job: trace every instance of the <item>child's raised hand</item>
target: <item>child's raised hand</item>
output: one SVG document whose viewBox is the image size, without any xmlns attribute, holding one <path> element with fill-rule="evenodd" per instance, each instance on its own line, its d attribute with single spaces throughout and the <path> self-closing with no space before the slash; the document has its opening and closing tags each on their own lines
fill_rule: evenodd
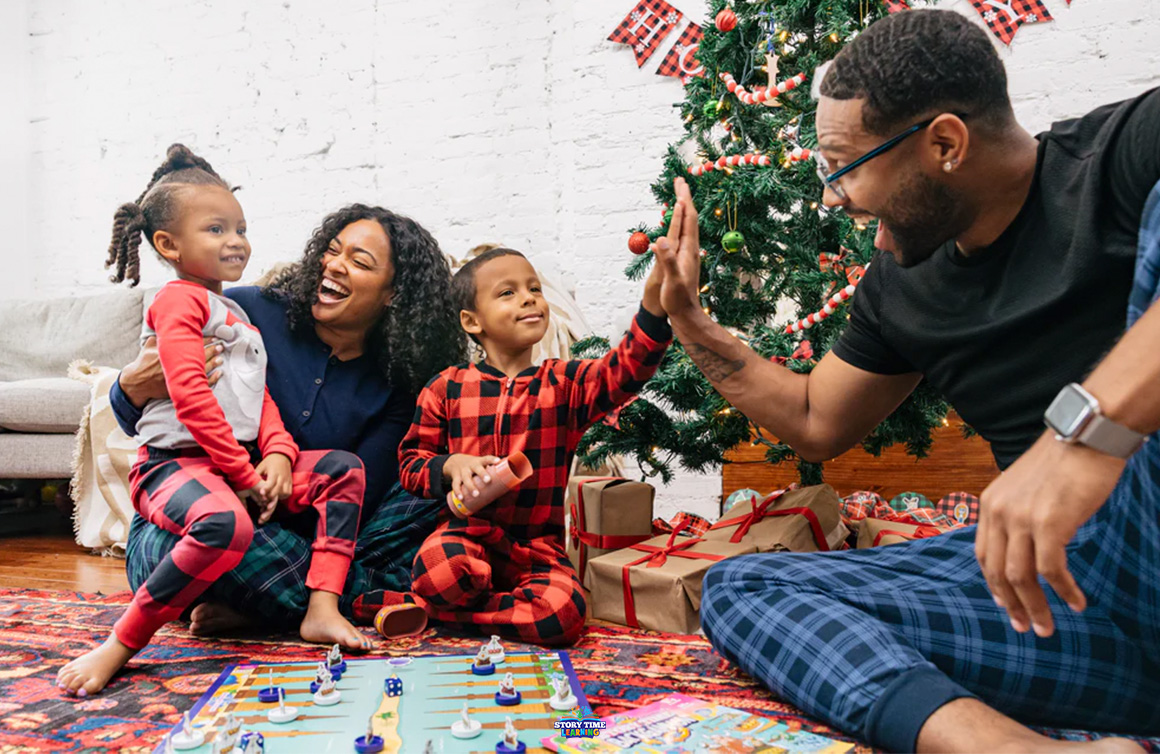
<svg viewBox="0 0 1160 754">
<path fill-rule="evenodd" d="M 488 467 L 497 463 L 502 459 L 495 456 L 475 456 L 464 454 L 453 454 L 446 461 L 443 468 L 443 476 L 450 481 L 451 488 L 461 500 L 467 500 L 469 496 L 473 497 L 478 496 L 481 486 L 492 481 Z"/>
<path fill-rule="evenodd" d="M 289 458 L 281 453 L 271 453 L 263 458 L 256 468 L 257 473 L 264 479 L 258 486 L 260 490 L 259 499 L 262 504 L 262 508 L 258 523 L 263 524 L 270 519 L 279 501 L 288 498 L 291 494 L 293 485 L 292 468 Z"/>
</svg>

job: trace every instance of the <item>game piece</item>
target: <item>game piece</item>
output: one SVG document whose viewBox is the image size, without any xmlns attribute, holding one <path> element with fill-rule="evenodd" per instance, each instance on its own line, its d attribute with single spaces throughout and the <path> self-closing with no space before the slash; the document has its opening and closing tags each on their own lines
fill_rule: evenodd
<svg viewBox="0 0 1160 754">
<path fill-rule="evenodd" d="M 172 738 L 172 734 L 166 736 L 164 750 L 164 754 L 175 754 L 175 750 Z"/>
<path fill-rule="evenodd" d="M 259 690 L 258 697 L 260 702 L 265 703 L 273 703 L 278 702 L 280 687 L 275 686 L 273 678 L 273 668 L 269 668 L 269 685 L 265 688 Z"/>
<path fill-rule="evenodd" d="M 526 745 L 518 740 L 518 733 L 514 725 L 512 718 L 510 716 L 506 718 L 504 731 L 500 741 L 496 746 L 495 750 L 497 754 L 524 754 L 526 751 Z"/>
<path fill-rule="evenodd" d="M 505 651 L 498 635 L 492 635 L 486 646 L 488 654 L 494 664 L 499 664 L 505 662 Z"/>
<path fill-rule="evenodd" d="M 472 672 L 477 675 L 491 675 L 495 673 L 495 666 L 490 657 L 486 645 L 482 645 L 478 654 L 472 664 Z"/>
<path fill-rule="evenodd" d="M 242 735 L 239 744 L 239 748 L 243 754 L 265 754 L 264 741 L 264 737 L 261 733 L 253 731 L 248 731 Z"/>
<path fill-rule="evenodd" d="M 299 714 L 298 708 L 293 706 L 286 706 L 284 689 L 278 688 L 279 694 L 278 707 L 269 711 L 267 716 L 270 722 L 277 724 L 283 724 L 288 723 L 296 719 Z"/>
<path fill-rule="evenodd" d="M 373 728 L 374 717 L 372 715 L 368 720 L 366 731 L 364 735 L 356 738 L 354 743 L 355 749 L 358 754 L 375 754 L 384 748 L 384 739 L 380 736 L 375 735 Z"/>
<path fill-rule="evenodd" d="M 324 683 L 320 685 L 313 698 L 315 704 L 321 706 L 331 706 L 337 704 L 341 698 L 341 693 L 336 687 L 336 681 L 332 678 L 328 678 Z"/>
<path fill-rule="evenodd" d="M 522 695 L 515 687 L 514 674 L 509 671 L 499 685 L 499 689 L 495 695 L 495 700 L 497 704 L 504 706 L 512 706 L 520 704 L 522 700 Z"/>
<path fill-rule="evenodd" d="M 428 618 L 426 611 L 420 606 L 410 603 L 403 603 L 385 606 L 379 610 L 374 619 L 374 626 L 380 635 L 390 639 L 401 638 L 415 635 L 423 632 L 427 626 Z"/>
<path fill-rule="evenodd" d="M 171 734 L 170 738 L 174 748 L 181 751 L 197 748 L 203 744 L 205 739 L 204 733 L 193 728 L 188 710 L 183 715 L 181 729 L 175 733 Z"/>
<path fill-rule="evenodd" d="M 572 690 L 571 685 L 565 677 L 555 674 L 550 682 L 555 692 L 550 699 L 549 703 L 552 708 L 557 711 L 568 711 L 578 706 L 578 700 Z"/>
<path fill-rule="evenodd" d="M 326 660 L 319 662 L 315 678 L 311 683 L 310 688 L 311 693 L 316 693 L 323 683 L 328 679 L 336 681 L 340 679 L 329 670 Z"/>
<path fill-rule="evenodd" d="M 434 744 L 432 740 L 428 739 L 423 750 L 423 754 L 435 754 Z"/>
<path fill-rule="evenodd" d="M 227 715 L 223 727 L 219 729 L 215 737 L 215 741 L 221 739 L 224 747 L 222 751 L 227 752 L 232 750 L 236 744 L 241 733 L 241 723 L 232 711 Z"/>
<path fill-rule="evenodd" d="M 327 654 L 327 664 L 332 673 L 338 672 L 340 675 L 347 669 L 347 664 L 343 658 L 340 645 L 335 643 Z M 335 680 L 340 680 L 340 677 L 336 677 Z"/>
<path fill-rule="evenodd" d="M 406 668 L 413 664 L 414 660 L 409 657 L 394 657 L 387 660 L 388 665 L 393 669 L 397 670 L 401 670 Z"/>
<path fill-rule="evenodd" d="M 403 685 L 401 680 L 398 676 L 396 671 L 392 670 L 392 675 L 385 680 L 385 692 L 388 697 L 397 697 L 403 695 Z"/>
<path fill-rule="evenodd" d="M 471 739 L 479 736 L 482 732 L 482 724 L 470 717 L 469 710 L 467 702 L 465 702 L 462 709 L 460 719 L 452 723 L 451 728 L 451 732 L 454 737 L 461 739 Z"/>
</svg>

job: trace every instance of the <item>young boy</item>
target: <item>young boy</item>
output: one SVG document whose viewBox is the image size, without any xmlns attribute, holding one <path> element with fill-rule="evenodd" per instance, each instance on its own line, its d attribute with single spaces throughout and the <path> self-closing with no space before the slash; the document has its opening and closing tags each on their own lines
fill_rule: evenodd
<svg viewBox="0 0 1160 754">
<path fill-rule="evenodd" d="M 545 335 L 550 314 L 535 269 L 519 251 L 497 247 L 470 261 L 454 275 L 452 286 L 464 329 L 487 354 L 480 364 L 451 367 L 435 377 L 421 392 L 413 425 L 400 446 L 400 480 L 408 492 L 424 498 L 444 498 L 450 489 L 467 502 L 476 492 L 474 475 L 488 481 L 486 467 L 518 450 L 525 453 L 535 473 L 519 487 L 465 520 L 449 518 L 422 545 L 414 563 L 412 599 L 424 607 L 432 618 L 454 624 L 477 626 L 482 632 L 539 644 L 571 644 L 583 630 L 586 607 L 580 584 L 564 549 L 564 492 L 574 452 L 586 429 L 639 391 L 656 370 L 672 337 L 660 303 L 660 278 L 654 268 L 630 331 L 615 350 L 599 360 L 548 360 L 534 367 L 531 348 Z M 365 595 L 363 611 L 377 601 L 400 601 L 404 595 Z"/>
</svg>

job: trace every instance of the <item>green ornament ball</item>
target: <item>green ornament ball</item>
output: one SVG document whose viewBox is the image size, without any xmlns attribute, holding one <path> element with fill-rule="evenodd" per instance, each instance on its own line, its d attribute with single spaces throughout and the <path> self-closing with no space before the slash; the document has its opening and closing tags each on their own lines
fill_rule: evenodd
<svg viewBox="0 0 1160 754">
<path fill-rule="evenodd" d="M 703 113 L 706 118 L 715 118 L 718 111 L 718 103 L 715 101 L 708 101 L 703 108 Z"/>
<path fill-rule="evenodd" d="M 726 233 L 722 239 L 722 246 L 728 253 L 733 253 L 742 249 L 745 245 L 745 237 L 739 232 L 734 230 Z"/>
</svg>

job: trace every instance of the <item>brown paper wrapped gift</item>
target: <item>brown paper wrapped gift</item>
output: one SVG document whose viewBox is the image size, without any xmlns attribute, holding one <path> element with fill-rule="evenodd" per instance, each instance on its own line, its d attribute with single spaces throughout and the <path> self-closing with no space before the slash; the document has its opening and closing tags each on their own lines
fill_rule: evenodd
<svg viewBox="0 0 1160 754">
<path fill-rule="evenodd" d="M 727 558 L 755 552 L 754 546 L 680 536 L 683 526 L 671 533 L 591 560 L 588 565 L 588 585 L 591 592 L 590 607 L 592 617 L 634 627 L 684 634 L 693 633 L 700 629 L 699 614 L 703 576 L 713 564 Z"/>
<path fill-rule="evenodd" d="M 866 518 L 861 523 L 858 534 L 857 548 L 862 549 L 879 546 L 895 544 L 939 535 L 947 531 L 931 525 L 915 525 L 870 518 Z"/>
<path fill-rule="evenodd" d="M 585 580 L 587 562 L 595 557 L 645 541 L 652 536 L 653 505 L 655 490 L 651 485 L 618 477 L 576 476 L 569 481 L 567 505 L 570 518 L 568 545 L 569 556 L 583 584 Z"/>
<path fill-rule="evenodd" d="M 780 490 L 760 501 L 753 499 L 739 503 L 729 510 L 703 537 L 709 540 L 752 544 L 760 552 L 784 551 L 801 552 L 826 551 L 838 548 L 850 533 L 841 521 L 839 497 L 830 485 L 817 485 L 798 489 Z"/>
</svg>

